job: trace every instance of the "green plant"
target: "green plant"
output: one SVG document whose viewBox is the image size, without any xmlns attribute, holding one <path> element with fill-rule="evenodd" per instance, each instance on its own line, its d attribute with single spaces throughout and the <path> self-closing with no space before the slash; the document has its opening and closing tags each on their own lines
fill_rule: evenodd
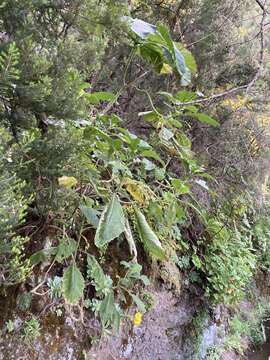
<svg viewBox="0 0 270 360">
<path fill-rule="evenodd" d="M 220 357 L 222 350 L 220 347 L 216 346 L 215 346 L 208 349 L 207 354 L 205 360 L 220 360 Z"/>
<path fill-rule="evenodd" d="M 35 317 L 31 317 L 29 320 L 25 321 L 22 331 L 24 339 L 28 342 L 31 341 L 35 340 L 36 338 L 40 336 L 40 326 L 39 322 Z"/>
<path fill-rule="evenodd" d="M 23 224 L 26 215 L 27 207 L 31 198 L 28 201 L 23 194 L 23 190 L 25 185 L 21 180 L 17 178 L 16 174 L 8 171 L 6 165 L 9 161 L 8 142 L 11 138 L 6 131 L 0 128 L 0 200 L 1 204 L 0 211 L 0 274 L 1 272 L 0 285 L 6 286 L 18 283 L 24 280 L 31 270 L 31 266 L 29 261 L 24 254 L 25 244 L 29 241 L 29 237 L 24 237 L 16 234 L 16 228 Z"/>
<path fill-rule="evenodd" d="M 243 296 L 245 288 L 249 283 L 256 263 L 256 259 L 249 240 L 245 233 L 241 234 L 237 228 L 231 228 L 227 226 L 219 221 L 214 219 L 210 219 L 207 224 L 207 229 L 211 237 L 211 242 L 206 245 L 204 264 L 204 271 L 208 281 L 207 290 L 207 294 L 212 298 L 215 303 L 233 304 L 239 302 Z"/>
<path fill-rule="evenodd" d="M 6 327 L 8 332 L 10 333 L 14 331 L 14 322 L 12 320 L 8 320 L 6 323 Z"/>
<path fill-rule="evenodd" d="M 62 295 L 62 278 L 57 276 L 53 277 L 55 278 L 49 278 L 47 282 L 47 284 L 49 288 L 49 296 L 53 299 L 57 299 L 61 297 Z"/>
</svg>

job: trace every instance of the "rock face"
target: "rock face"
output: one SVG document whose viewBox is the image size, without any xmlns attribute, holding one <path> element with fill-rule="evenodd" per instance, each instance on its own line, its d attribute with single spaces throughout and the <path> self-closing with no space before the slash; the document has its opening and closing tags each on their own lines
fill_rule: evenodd
<svg viewBox="0 0 270 360">
<path fill-rule="evenodd" d="M 68 315 L 57 317 L 56 312 L 49 312 L 39 318 L 41 334 L 34 342 L 25 341 L 20 334 L 28 313 L 21 316 L 15 313 L 8 315 L 16 326 L 13 332 L 8 335 L 2 318 L 3 335 L 0 339 L 0 360 L 126 360 L 195 360 L 204 359 L 210 347 L 220 344 L 222 340 L 220 336 L 222 325 L 215 324 L 207 318 L 202 321 L 200 336 L 198 340 L 193 321 L 201 305 L 191 295 L 184 292 L 179 294 L 164 287 L 152 289 L 151 293 L 154 299 L 154 307 L 144 315 L 141 325 L 136 328 L 128 317 L 132 318 L 135 309 L 129 308 L 127 320 L 123 325 L 118 335 L 105 337 L 96 345 L 97 336 L 100 330 L 98 322 L 89 315 L 84 317 L 84 325 L 73 317 Z M 221 359 L 238 359 L 233 353 Z"/>
<path fill-rule="evenodd" d="M 178 299 L 166 290 L 155 293 L 155 306 L 153 310 L 146 314 L 140 327 L 134 328 L 130 325 L 126 325 L 122 330 L 120 337 L 110 339 L 108 343 L 98 350 L 89 352 L 87 359 L 91 360 L 95 359 L 102 360 L 154 360 L 183 360 L 191 357 L 187 357 L 192 350 L 188 345 L 189 341 L 185 332 L 186 325 L 190 323 L 194 309 L 187 301 Z"/>
</svg>

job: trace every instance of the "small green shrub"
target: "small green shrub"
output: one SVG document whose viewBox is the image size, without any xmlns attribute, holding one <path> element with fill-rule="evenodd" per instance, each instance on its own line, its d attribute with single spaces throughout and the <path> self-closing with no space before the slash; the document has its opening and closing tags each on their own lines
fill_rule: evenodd
<svg viewBox="0 0 270 360">
<path fill-rule="evenodd" d="M 251 247 L 250 241 L 245 235 L 240 233 L 236 228 L 231 228 L 217 220 L 209 219 L 207 229 L 212 239 L 206 246 L 203 268 L 208 282 L 206 292 L 213 300 L 217 304 L 221 303 L 230 305 L 239 302 L 243 296 L 245 288 L 249 283 L 256 265 L 256 258 Z"/>
<path fill-rule="evenodd" d="M 31 317 L 29 320 L 25 321 L 22 332 L 23 334 L 23 338 L 24 338 L 26 342 L 30 342 L 36 339 L 40 334 L 40 326 L 39 322 L 35 317 Z"/>
<path fill-rule="evenodd" d="M 23 194 L 23 189 L 25 185 L 22 181 L 18 179 L 15 173 L 9 172 L 7 171 L 6 166 L 7 162 L 10 161 L 7 144 L 9 137 L 7 133 L 2 129 L 0 129 L 0 214 L 0 284 L 5 286 L 15 284 L 23 281 L 29 273 L 31 269 L 30 262 L 25 256 L 24 252 L 25 244 L 29 239 L 25 237 L 16 234 L 16 228 L 23 223 L 29 201 L 26 200 Z"/>
</svg>

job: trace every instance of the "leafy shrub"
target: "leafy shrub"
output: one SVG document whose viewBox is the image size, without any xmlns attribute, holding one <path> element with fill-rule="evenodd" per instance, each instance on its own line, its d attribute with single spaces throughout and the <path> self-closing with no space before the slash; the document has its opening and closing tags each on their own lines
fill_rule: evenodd
<svg viewBox="0 0 270 360">
<path fill-rule="evenodd" d="M 225 224 L 211 218 L 208 222 L 207 230 L 212 238 L 212 241 L 206 245 L 206 250 L 204 260 L 204 271 L 208 281 L 207 288 L 207 294 L 212 297 L 215 303 L 233 304 L 238 302 L 243 297 L 245 288 L 249 284 L 256 262 L 256 258 L 252 249 L 249 239 L 239 232 L 236 228 L 232 229 L 225 225 Z"/>
<path fill-rule="evenodd" d="M 10 285 L 23 281 L 31 269 L 29 260 L 25 258 L 24 249 L 24 245 L 29 239 L 16 234 L 16 228 L 23 223 L 26 213 L 28 202 L 24 197 L 23 194 L 24 183 L 17 178 L 16 175 L 11 173 L 6 170 L 6 164 L 9 158 L 8 152 L 5 148 L 9 137 L 3 129 L 0 129 L 0 197 L 0 201 L 1 205 L 0 210 L 0 285 Z"/>
</svg>

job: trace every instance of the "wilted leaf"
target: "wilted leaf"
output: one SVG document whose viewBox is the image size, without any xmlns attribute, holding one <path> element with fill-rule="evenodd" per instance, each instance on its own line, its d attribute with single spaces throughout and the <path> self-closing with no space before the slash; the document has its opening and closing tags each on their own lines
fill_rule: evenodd
<svg viewBox="0 0 270 360">
<path fill-rule="evenodd" d="M 71 187 L 76 186 L 78 181 L 76 181 L 78 180 L 74 177 L 63 176 L 58 178 L 58 182 L 61 187 L 68 188 L 73 188 Z"/>
<path fill-rule="evenodd" d="M 160 74 L 172 74 L 173 70 L 171 66 L 169 64 L 163 63 L 162 67 L 160 71 Z"/>
<path fill-rule="evenodd" d="M 137 203 L 143 204 L 147 203 L 153 197 L 153 193 L 149 187 L 145 184 L 141 182 L 129 178 L 125 178 L 123 182 L 123 185 Z"/>
<path fill-rule="evenodd" d="M 80 271 L 74 262 L 73 264 L 68 267 L 65 271 L 63 277 L 63 292 L 65 300 L 70 304 L 77 304 L 82 296 L 83 294 L 84 289 L 85 285 L 84 279 Z"/>
<path fill-rule="evenodd" d="M 151 228 L 150 227 L 145 218 L 143 214 L 137 209 L 135 209 L 135 213 L 138 232 L 140 236 L 141 240 L 144 245 L 146 250 L 153 256 L 161 260 L 163 260 L 166 258 L 164 250 L 158 238 Z"/>
</svg>

